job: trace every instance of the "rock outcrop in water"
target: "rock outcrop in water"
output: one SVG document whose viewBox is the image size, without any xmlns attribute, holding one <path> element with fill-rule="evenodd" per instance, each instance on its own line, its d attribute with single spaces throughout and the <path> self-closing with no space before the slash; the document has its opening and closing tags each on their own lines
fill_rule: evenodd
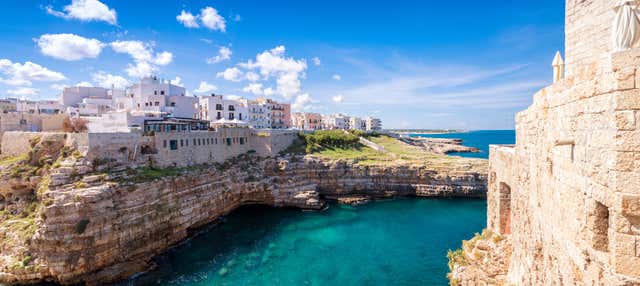
<svg viewBox="0 0 640 286">
<path fill-rule="evenodd" d="M 53 281 L 64 284 L 84 283 L 89 285 L 117 281 L 153 267 L 153 257 L 188 237 L 199 228 L 213 222 L 241 205 L 256 204 L 307 209 L 321 209 L 324 205 L 323 198 L 356 195 L 369 198 L 403 196 L 444 197 L 484 197 L 486 192 L 486 178 L 483 171 L 462 167 L 449 170 L 434 170 L 426 166 L 397 165 L 375 166 L 364 166 L 344 161 L 328 161 L 308 156 L 290 156 L 278 159 L 266 159 L 247 154 L 224 164 L 167 170 L 148 168 L 131 169 L 120 167 L 96 166 L 79 156 L 63 155 L 36 178 L 27 191 L 40 190 L 18 208 L 34 205 L 34 209 L 24 216 L 31 219 L 26 221 L 20 216 L 7 217 L 0 226 L 4 232 L 15 227 L 28 227 L 29 231 L 1 241 L 0 281 L 10 283 L 29 283 L 43 281 Z M 10 197 L 15 181 L 5 181 L 3 197 Z M 2 168 L 17 168 L 14 163 Z"/>
</svg>

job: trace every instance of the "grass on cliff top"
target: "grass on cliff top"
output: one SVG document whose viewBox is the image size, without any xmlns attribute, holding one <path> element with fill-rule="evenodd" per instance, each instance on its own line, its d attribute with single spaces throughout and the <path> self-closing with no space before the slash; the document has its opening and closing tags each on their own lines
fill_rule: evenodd
<svg viewBox="0 0 640 286">
<path fill-rule="evenodd" d="M 339 147 L 316 144 L 308 154 L 315 155 L 325 158 L 335 160 L 352 160 L 362 165 L 379 165 L 406 164 L 427 165 L 436 169 L 466 169 L 464 170 L 474 169 L 483 172 L 486 168 L 486 160 L 470 159 L 432 153 L 428 152 L 421 148 L 409 145 L 394 138 L 384 135 L 373 135 L 366 138 L 375 143 L 384 147 L 388 152 L 382 153 L 360 144 L 353 146 Z"/>
</svg>

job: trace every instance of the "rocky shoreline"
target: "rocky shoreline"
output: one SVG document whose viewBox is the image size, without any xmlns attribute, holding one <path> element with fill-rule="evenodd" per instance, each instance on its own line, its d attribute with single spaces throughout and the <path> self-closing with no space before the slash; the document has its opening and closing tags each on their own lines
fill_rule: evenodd
<svg viewBox="0 0 640 286">
<path fill-rule="evenodd" d="M 330 161 L 310 156 L 287 156 L 275 159 L 245 155 L 222 165 L 196 166 L 167 176 L 145 177 L 147 173 L 128 168 L 111 168 L 108 172 L 100 170 L 109 166 L 97 168 L 80 157 L 69 156 L 61 159 L 59 165 L 34 182 L 39 190 L 31 204 L 38 204 L 33 213 L 33 230 L 17 237 L 3 239 L 0 261 L 0 283 L 31 283 L 50 281 L 62 284 L 80 284 L 93 285 L 118 281 L 153 267 L 153 258 L 191 236 L 194 232 L 243 205 L 255 204 L 316 210 L 322 209 L 325 204 L 324 198 L 336 198 L 351 203 L 362 203 L 372 198 L 408 196 L 427 197 L 463 197 L 484 198 L 486 194 L 486 177 L 483 171 L 459 169 L 434 170 L 428 166 L 402 165 L 363 166 L 349 161 Z M 3 198 L 19 186 L 6 186 Z M 35 185 L 23 189 L 33 189 Z"/>
</svg>

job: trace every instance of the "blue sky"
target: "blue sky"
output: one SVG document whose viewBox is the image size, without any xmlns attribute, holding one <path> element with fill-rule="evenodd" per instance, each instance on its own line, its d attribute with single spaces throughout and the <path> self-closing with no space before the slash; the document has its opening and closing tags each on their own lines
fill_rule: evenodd
<svg viewBox="0 0 640 286">
<path fill-rule="evenodd" d="M 23 1 L 4 1 L 0 13 L 0 95 L 38 99 L 55 98 L 62 86 L 81 84 L 123 85 L 135 81 L 138 75 L 153 72 L 163 78 L 177 80 L 193 94 L 217 93 L 252 98 L 265 94 L 279 100 L 292 102 L 298 110 L 325 113 L 341 112 L 358 116 L 373 115 L 381 118 L 386 128 L 512 129 L 514 113 L 529 106 L 534 91 L 551 83 L 552 73 L 550 64 L 555 52 L 563 49 L 564 1 L 539 0 L 533 1 L 407 1 L 351 1 L 341 0 L 305 1 L 283 0 L 154 1 L 82 0 Z"/>
</svg>

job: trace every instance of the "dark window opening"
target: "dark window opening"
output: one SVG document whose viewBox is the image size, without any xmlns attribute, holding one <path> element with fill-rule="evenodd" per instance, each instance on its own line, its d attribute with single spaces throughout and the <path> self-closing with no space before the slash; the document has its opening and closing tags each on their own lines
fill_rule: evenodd
<svg viewBox="0 0 640 286">
<path fill-rule="evenodd" d="M 170 140 L 170 150 L 177 150 L 178 148 L 178 141 L 176 140 Z"/>
<path fill-rule="evenodd" d="M 594 249 L 601 251 L 608 251 L 608 243 L 609 215 L 609 211 L 607 207 L 603 204 L 596 201 L 594 210 L 591 217 L 593 221 L 592 222 L 592 242 Z"/>
<path fill-rule="evenodd" d="M 511 190 L 510 186 L 505 183 L 501 182 L 499 188 L 499 205 L 500 234 L 510 234 L 511 220 Z"/>
</svg>

